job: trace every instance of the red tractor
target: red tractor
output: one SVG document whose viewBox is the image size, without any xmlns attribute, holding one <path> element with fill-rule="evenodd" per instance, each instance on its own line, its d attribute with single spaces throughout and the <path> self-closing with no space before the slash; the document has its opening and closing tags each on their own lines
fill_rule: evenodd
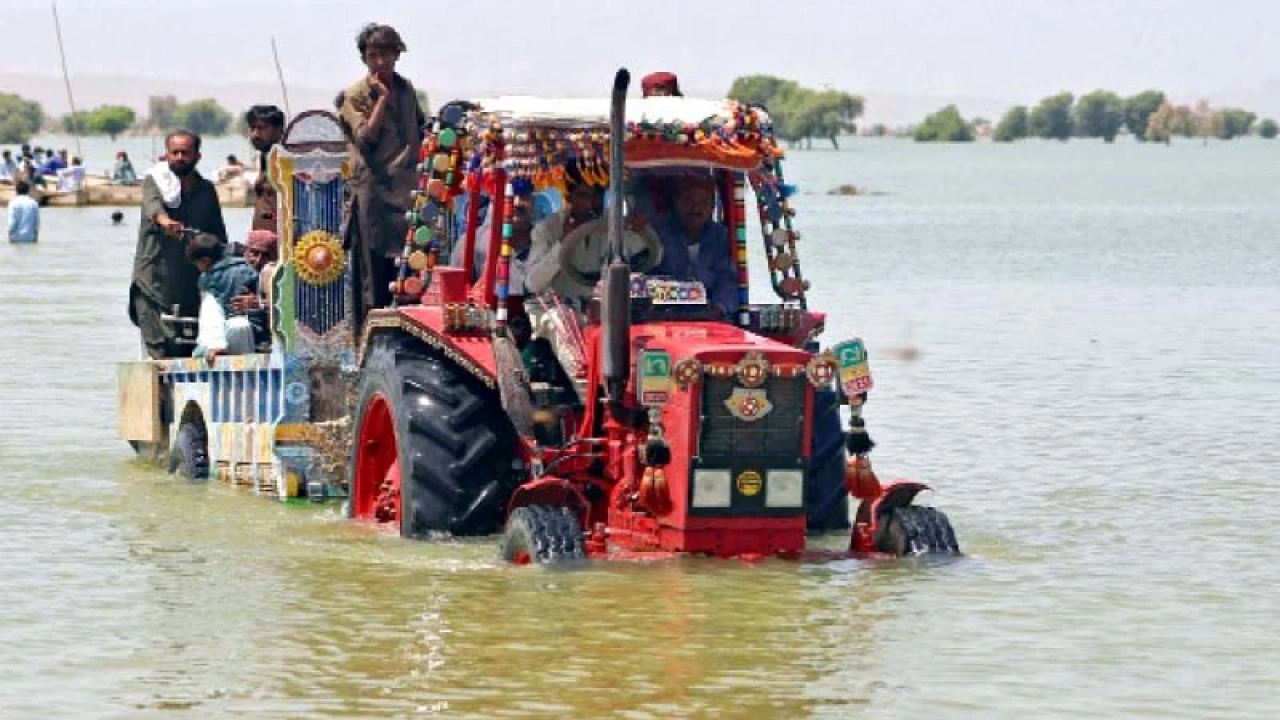
<svg viewBox="0 0 1280 720">
<path fill-rule="evenodd" d="M 514 564 L 683 553 L 750 558 L 801 555 L 810 531 L 849 528 L 848 497 L 856 499 L 849 551 L 856 554 L 958 553 L 955 536 L 945 514 L 911 503 L 924 484 L 902 480 L 882 485 L 871 470 L 861 408 L 871 384 L 865 349 L 857 339 L 820 351 L 816 341 L 826 316 L 808 309 L 779 151 L 766 113 L 733 102 L 664 97 L 626 103 L 627 74 L 620 70 L 611 101 L 510 98 L 445 105 L 424 141 L 421 183 L 394 289 L 400 304 L 372 314 L 365 328 L 354 420 L 350 512 L 357 519 L 397 525 L 402 536 L 502 534 L 501 556 Z M 624 206 L 657 217 L 670 210 L 668 179 L 690 169 L 712 179 L 716 195 L 716 220 L 726 232 L 734 280 L 730 310 L 712 300 L 726 293 L 690 275 L 664 277 L 627 247 Z M 568 180 L 607 191 L 597 266 L 582 265 L 582 235 L 566 234 L 552 250 L 564 273 L 596 285 L 580 300 L 551 291 L 522 293 L 517 218 L 523 211 L 559 223 L 568 209 L 556 209 Z M 762 305 L 749 303 L 746 197 L 754 196 L 772 287 L 782 302 Z M 850 406 L 850 426 L 842 428 L 839 405 Z"/>
</svg>

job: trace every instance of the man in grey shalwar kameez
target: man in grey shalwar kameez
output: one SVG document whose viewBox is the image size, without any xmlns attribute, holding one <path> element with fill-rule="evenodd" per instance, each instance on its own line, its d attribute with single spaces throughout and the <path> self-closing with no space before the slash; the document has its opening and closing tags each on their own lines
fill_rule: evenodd
<svg viewBox="0 0 1280 720">
<path fill-rule="evenodd" d="M 162 165 L 150 171 L 144 181 L 139 233 L 129 294 L 129 317 L 140 330 L 148 355 L 152 358 L 189 356 L 193 347 L 175 344 L 172 330 L 161 321 L 161 314 L 171 312 L 176 304 L 180 317 L 197 317 L 200 305 L 199 270 L 186 258 L 186 240 L 181 232 L 184 226 L 215 235 L 225 243 L 227 235 L 216 189 L 194 169 L 200 158 L 200 136 L 192 132 L 176 131 L 165 138 L 167 173 Z"/>
</svg>

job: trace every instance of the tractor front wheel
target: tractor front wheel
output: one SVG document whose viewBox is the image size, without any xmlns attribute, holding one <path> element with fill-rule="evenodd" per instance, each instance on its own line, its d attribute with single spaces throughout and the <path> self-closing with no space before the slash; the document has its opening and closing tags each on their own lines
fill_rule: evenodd
<svg viewBox="0 0 1280 720">
<path fill-rule="evenodd" d="M 874 540 L 875 549 L 901 557 L 934 554 L 960 555 L 960 549 L 952 526 L 946 515 L 933 507 L 907 505 L 893 508 L 881 518 Z"/>
<path fill-rule="evenodd" d="M 583 532 L 577 517 L 566 508 L 534 505 L 519 507 L 510 514 L 500 547 L 500 555 L 503 560 L 518 565 L 532 564 L 555 565 L 576 563 L 585 559 L 586 555 Z"/>
</svg>

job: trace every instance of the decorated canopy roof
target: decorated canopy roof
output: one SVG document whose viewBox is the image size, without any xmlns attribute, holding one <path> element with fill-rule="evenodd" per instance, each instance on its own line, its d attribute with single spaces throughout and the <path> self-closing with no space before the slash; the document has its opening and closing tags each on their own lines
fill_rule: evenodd
<svg viewBox="0 0 1280 720">
<path fill-rule="evenodd" d="M 635 168 L 677 165 L 691 165 L 742 170 L 755 170 L 764 159 L 780 155 L 767 114 L 734 101 L 671 97 L 656 97 L 628 101 L 626 113 L 626 165 Z M 543 167 L 584 159 L 599 163 L 607 160 L 609 99 L 556 99 L 521 96 L 506 96 L 476 101 L 480 109 L 472 114 L 472 123 L 478 132 L 496 125 L 501 126 L 509 160 L 518 172 L 525 166 Z"/>
</svg>

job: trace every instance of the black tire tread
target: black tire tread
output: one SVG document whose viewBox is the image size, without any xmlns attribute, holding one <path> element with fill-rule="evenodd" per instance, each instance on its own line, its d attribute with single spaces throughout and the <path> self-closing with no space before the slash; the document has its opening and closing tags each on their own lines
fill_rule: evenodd
<svg viewBox="0 0 1280 720">
<path fill-rule="evenodd" d="M 959 555 L 960 550 L 954 530 L 947 516 L 936 508 L 925 506 L 908 505 L 892 508 L 882 520 L 875 542 L 877 550 L 893 553 L 902 556 L 915 556 L 929 554 L 942 554 Z"/>
<path fill-rule="evenodd" d="M 442 532 L 460 536 L 492 534 L 500 527 L 501 513 L 509 494 L 502 474 L 510 468 L 510 437 L 503 432 L 507 424 L 496 393 L 476 378 L 408 336 L 394 335 L 375 338 L 367 354 L 360 396 L 360 408 L 374 390 L 383 392 L 391 402 L 401 443 L 399 448 L 402 468 L 401 535 L 419 537 Z"/>
<path fill-rule="evenodd" d="M 544 565 L 556 565 L 582 562 L 586 557 L 585 542 L 579 520 L 567 508 L 535 505 L 517 508 L 509 517 L 500 547 L 501 558 L 511 563 L 521 552 L 528 552 L 533 563 Z"/>
<path fill-rule="evenodd" d="M 180 426 L 174 445 L 174 450 L 170 457 L 169 472 L 176 472 L 181 476 L 190 480 L 205 480 L 209 477 L 208 439 L 204 427 L 198 423 L 186 422 Z"/>
</svg>

